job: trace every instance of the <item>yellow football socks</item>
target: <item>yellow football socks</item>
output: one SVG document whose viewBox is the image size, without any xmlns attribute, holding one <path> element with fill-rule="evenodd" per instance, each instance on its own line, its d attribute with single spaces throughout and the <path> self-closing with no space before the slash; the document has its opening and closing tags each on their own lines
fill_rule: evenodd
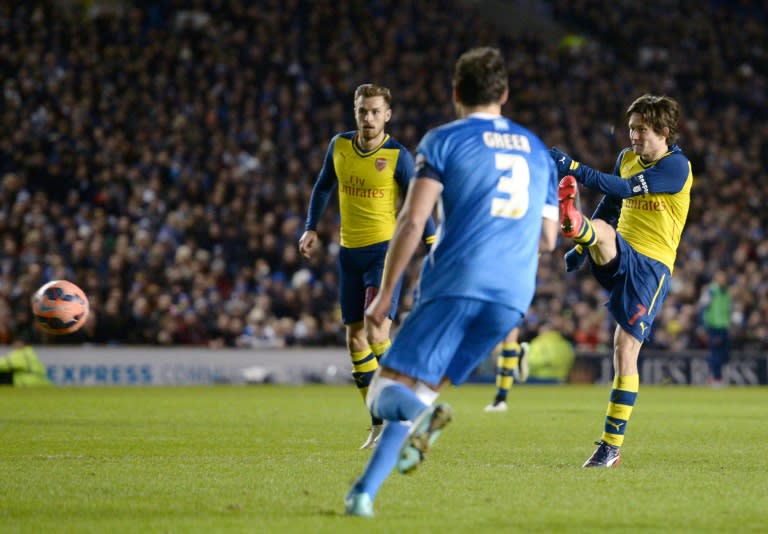
<svg viewBox="0 0 768 534">
<path fill-rule="evenodd" d="M 373 352 L 368 350 L 351 353 L 351 357 L 353 369 L 353 375 L 356 385 L 364 400 L 367 394 L 368 388 L 374 373 L 378 367 L 378 361 Z"/>
<path fill-rule="evenodd" d="M 590 220 L 586 216 L 582 216 L 582 223 L 578 233 L 573 239 L 577 243 L 585 247 L 588 247 L 594 244 L 597 240 L 597 235 Z"/>
<path fill-rule="evenodd" d="M 385 341 L 377 343 L 371 343 L 371 349 L 378 360 L 388 349 L 391 345 L 391 341 L 387 338 Z"/>
<path fill-rule="evenodd" d="M 514 382 L 513 372 L 518 366 L 521 353 L 521 348 L 518 342 L 506 343 L 502 343 L 502 349 L 497 359 L 497 373 L 496 377 L 497 395 L 497 399 L 501 400 L 505 399 Z"/>
<path fill-rule="evenodd" d="M 610 445 L 621 446 L 623 443 L 626 426 L 631 415 L 637 396 L 639 388 L 639 375 L 634 375 L 622 376 L 616 375 L 614 380 L 605 420 L 604 431 L 602 435 L 602 440 Z"/>
</svg>

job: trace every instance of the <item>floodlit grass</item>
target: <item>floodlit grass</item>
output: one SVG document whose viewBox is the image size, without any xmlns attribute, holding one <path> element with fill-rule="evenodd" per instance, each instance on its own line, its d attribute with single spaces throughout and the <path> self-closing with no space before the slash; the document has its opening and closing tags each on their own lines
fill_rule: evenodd
<svg viewBox="0 0 768 534">
<path fill-rule="evenodd" d="M 365 438 L 367 422 L 360 399 L 353 386 L 33 389 L 0 389 L 0 532 L 142 533 L 295 532 L 303 533 L 440 532 L 764 532 L 768 516 L 768 389 L 756 388 L 643 387 L 629 427 L 621 469 L 587 471 L 579 467 L 593 449 L 592 442 L 599 437 L 608 394 L 607 386 L 521 387 L 512 391 L 509 413 L 485 414 L 481 409 L 493 397 L 493 386 L 470 385 L 448 391 L 443 398 L 454 406 L 455 418 L 423 466 L 410 476 L 391 475 L 377 497 L 374 520 L 344 517 L 342 500 L 351 482 L 361 471 L 370 453 L 356 449 Z"/>
</svg>

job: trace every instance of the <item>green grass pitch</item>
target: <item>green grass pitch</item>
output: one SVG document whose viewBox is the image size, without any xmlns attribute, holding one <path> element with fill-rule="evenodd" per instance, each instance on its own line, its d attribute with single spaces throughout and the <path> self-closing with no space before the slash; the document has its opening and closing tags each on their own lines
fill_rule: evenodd
<svg viewBox="0 0 768 534">
<path fill-rule="evenodd" d="M 447 391 L 442 398 L 453 405 L 456 416 L 424 463 L 412 476 L 391 475 L 376 499 L 374 520 L 343 516 L 343 496 L 371 453 L 357 449 L 366 436 L 367 418 L 354 386 L 316 386 L 277 386 L 165 388 L 0 389 L 0 531 L 6 533 L 240 533 L 509 532 L 759 532 L 768 526 L 768 390 L 764 388 L 642 387 L 626 438 L 621 468 L 610 470 L 585 470 L 580 467 L 599 438 L 609 386 L 519 387 L 511 392 L 509 413 L 485 414 L 481 409 L 493 397 L 493 385 L 469 385 Z"/>
</svg>

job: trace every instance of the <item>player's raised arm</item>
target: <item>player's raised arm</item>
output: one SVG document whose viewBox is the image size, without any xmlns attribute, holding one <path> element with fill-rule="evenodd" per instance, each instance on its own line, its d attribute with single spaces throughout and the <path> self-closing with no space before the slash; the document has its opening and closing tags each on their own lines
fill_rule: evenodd
<svg viewBox="0 0 768 534">
<path fill-rule="evenodd" d="M 674 150 L 664 156 L 653 166 L 631 176 L 625 177 L 601 172 L 574 160 L 569 156 L 554 146 L 551 150 L 552 157 L 558 165 L 558 173 L 563 176 L 572 175 L 581 183 L 588 187 L 619 198 L 628 198 L 647 194 L 674 193 L 680 192 L 685 185 L 690 169 L 688 160 L 681 154 L 676 154 Z"/>
</svg>

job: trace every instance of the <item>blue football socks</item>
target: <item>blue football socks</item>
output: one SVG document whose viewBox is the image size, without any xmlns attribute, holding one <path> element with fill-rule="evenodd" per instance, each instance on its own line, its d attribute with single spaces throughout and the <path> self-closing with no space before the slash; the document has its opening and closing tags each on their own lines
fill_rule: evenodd
<svg viewBox="0 0 768 534">
<path fill-rule="evenodd" d="M 388 421 L 385 425 L 380 439 L 362 475 L 353 486 L 353 492 L 368 493 L 373 500 L 381 486 L 394 468 L 398 460 L 400 449 L 406 438 L 410 429 L 410 425 L 397 421 Z"/>
<path fill-rule="evenodd" d="M 384 428 L 380 439 L 367 465 L 363 474 L 354 484 L 352 491 L 360 493 L 367 493 L 373 499 L 380 487 L 394 468 L 398 459 L 400 450 L 409 432 L 410 425 L 401 421 L 414 421 L 427 407 L 415 394 L 412 390 L 402 384 L 397 383 L 386 386 L 380 393 L 373 406 L 374 415 L 387 421 Z"/>
<path fill-rule="evenodd" d="M 428 407 L 416 395 L 413 391 L 403 384 L 397 383 L 386 386 L 381 392 L 373 407 L 373 411 L 374 415 L 388 421 L 395 421 L 414 420 Z"/>
</svg>

